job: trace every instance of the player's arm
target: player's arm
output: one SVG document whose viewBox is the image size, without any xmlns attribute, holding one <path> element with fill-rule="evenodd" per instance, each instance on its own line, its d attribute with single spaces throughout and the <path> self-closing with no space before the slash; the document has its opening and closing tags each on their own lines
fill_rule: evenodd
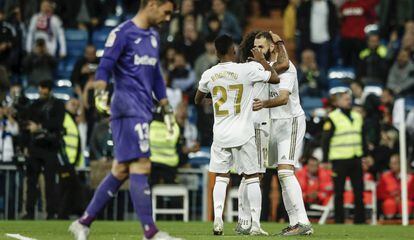
<svg viewBox="0 0 414 240">
<path fill-rule="evenodd" d="M 288 70 L 289 68 L 289 60 L 287 52 L 282 39 L 276 34 L 271 31 L 270 32 L 272 39 L 275 45 L 275 50 L 278 54 L 277 55 L 277 60 L 272 66 L 274 70 L 278 73 L 282 73 Z"/>
<path fill-rule="evenodd" d="M 262 100 L 255 98 L 254 100 L 253 107 L 253 111 L 257 111 L 262 109 L 265 108 L 271 108 L 280 106 L 285 105 L 288 103 L 290 93 L 288 90 L 282 89 L 281 89 L 278 96 L 275 98 L 274 98 L 267 100 Z"/>
<path fill-rule="evenodd" d="M 205 93 L 199 90 L 197 90 L 195 97 L 195 99 L 194 100 L 196 105 L 200 105 L 205 97 L 206 97 L 207 93 Z"/>
<path fill-rule="evenodd" d="M 110 80 L 112 73 L 114 67 L 119 57 L 122 53 L 125 45 L 125 42 L 122 34 L 116 27 L 109 35 L 105 44 L 104 54 L 101 59 L 96 72 L 94 85 L 95 93 L 95 105 L 98 111 L 110 114 L 109 113 L 109 105 L 108 103 L 109 93 L 107 90 L 107 86 Z"/>
<path fill-rule="evenodd" d="M 209 92 L 208 84 L 209 80 L 209 77 L 205 76 L 207 75 L 206 72 L 204 72 L 201 77 L 197 91 L 195 97 L 194 101 L 196 105 L 200 105 Z"/>
<path fill-rule="evenodd" d="M 274 68 L 272 68 L 268 62 L 266 60 L 262 52 L 257 48 L 253 48 L 251 51 L 253 56 L 253 60 L 261 64 L 265 70 L 270 72 L 271 73 L 270 77 L 267 82 L 270 83 L 274 84 L 278 84 L 280 81 L 280 80 L 277 73 Z"/>
</svg>

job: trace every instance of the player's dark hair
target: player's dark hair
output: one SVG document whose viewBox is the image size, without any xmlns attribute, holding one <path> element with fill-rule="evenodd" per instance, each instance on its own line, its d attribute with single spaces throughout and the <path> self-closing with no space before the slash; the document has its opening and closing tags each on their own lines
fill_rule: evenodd
<svg viewBox="0 0 414 240">
<path fill-rule="evenodd" d="M 272 42 L 273 41 L 272 38 L 271 34 L 269 32 L 265 31 L 261 31 L 257 33 L 256 38 L 256 39 L 265 38 L 267 40 Z"/>
<path fill-rule="evenodd" d="M 233 39 L 228 35 L 222 35 L 218 37 L 217 37 L 214 42 L 217 53 L 219 56 L 223 56 L 227 54 L 230 48 L 233 47 L 234 43 Z"/>
<path fill-rule="evenodd" d="M 146 7 L 147 5 L 151 0 L 141 0 L 140 3 L 140 9 L 142 9 Z M 166 3 L 166 2 L 170 2 L 174 5 L 174 9 L 176 5 L 175 4 L 174 0 L 154 0 L 157 1 L 160 5 Z"/>
<path fill-rule="evenodd" d="M 247 61 L 249 57 L 253 57 L 251 51 L 251 50 L 254 46 L 254 41 L 256 37 L 256 35 L 261 31 L 257 31 L 257 30 L 249 33 L 244 37 L 239 47 L 239 61 L 241 62 L 245 62 Z"/>
</svg>

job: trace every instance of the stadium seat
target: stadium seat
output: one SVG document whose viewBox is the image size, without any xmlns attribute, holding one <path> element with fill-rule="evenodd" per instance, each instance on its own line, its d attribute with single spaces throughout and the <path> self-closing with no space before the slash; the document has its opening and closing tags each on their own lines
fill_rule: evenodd
<svg viewBox="0 0 414 240">
<path fill-rule="evenodd" d="M 83 30 L 71 29 L 67 29 L 69 30 L 65 30 L 65 34 L 67 49 L 67 55 L 72 57 L 76 57 L 76 58 L 83 55 L 84 50 L 88 42 L 88 32 Z"/>
<path fill-rule="evenodd" d="M 350 68 L 338 67 L 333 67 L 329 69 L 327 76 L 328 76 L 329 88 L 331 88 L 341 86 L 349 86 L 349 81 L 348 83 L 347 79 L 355 79 L 355 73 L 354 69 Z"/>
<path fill-rule="evenodd" d="M 61 79 L 70 79 L 71 75 L 75 65 L 78 58 L 78 57 L 68 55 L 68 56 L 61 60 L 59 62 L 57 69 L 57 77 Z"/>
<path fill-rule="evenodd" d="M 109 28 L 106 27 L 102 28 L 93 32 L 92 37 L 92 42 L 95 47 L 99 50 L 105 49 L 104 48 L 105 42 L 108 36 L 112 29 L 113 28 Z"/>
<path fill-rule="evenodd" d="M 189 219 L 189 195 L 188 190 L 185 186 L 181 185 L 166 185 L 160 184 L 162 185 L 157 185 L 153 186 L 152 191 L 152 198 L 153 214 L 153 218 L 155 222 L 157 214 L 178 215 L 183 215 L 183 221 L 188 223 Z M 183 208 L 173 208 L 175 209 L 167 208 L 158 208 L 157 203 L 157 197 L 182 197 L 183 201 Z"/>
<path fill-rule="evenodd" d="M 25 96 L 30 100 L 35 100 L 39 98 L 39 96 L 38 89 L 35 87 L 30 86 L 30 87 L 26 88 L 24 92 L 25 92 Z"/>
<path fill-rule="evenodd" d="M 226 204 L 226 221 L 229 222 L 233 222 L 235 217 L 237 220 L 238 215 L 238 187 L 234 187 L 230 189 L 227 195 Z M 237 204 L 234 204 L 235 201 Z"/>
<path fill-rule="evenodd" d="M 67 101 L 72 97 L 74 96 L 74 93 L 73 88 L 69 87 L 57 87 L 52 89 L 54 97 L 55 97 L 62 100 Z"/>
<path fill-rule="evenodd" d="M 210 158 L 210 148 L 208 147 L 202 147 L 199 152 L 193 153 L 189 153 L 188 158 L 189 156 L 189 162 L 193 167 L 197 167 L 202 165 L 206 165 L 209 164 Z"/>
<path fill-rule="evenodd" d="M 303 109 L 307 115 L 310 115 L 312 111 L 318 108 L 322 108 L 323 106 L 323 102 L 322 104 L 321 98 L 309 97 L 302 97 L 301 100 L 301 104 Z"/>
</svg>

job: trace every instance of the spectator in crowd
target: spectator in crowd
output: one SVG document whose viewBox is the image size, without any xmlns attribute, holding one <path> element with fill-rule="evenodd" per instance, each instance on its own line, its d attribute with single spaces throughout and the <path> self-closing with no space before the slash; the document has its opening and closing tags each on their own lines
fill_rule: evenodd
<svg viewBox="0 0 414 240">
<path fill-rule="evenodd" d="M 163 53 L 164 53 L 164 57 L 162 58 L 162 62 L 163 70 L 167 72 L 173 69 L 174 67 L 174 57 L 177 51 L 177 50 L 174 45 L 170 44 L 165 49 Z"/>
<path fill-rule="evenodd" d="M 296 30 L 297 10 L 299 6 L 301 1 L 299 0 L 290 0 L 289 4 L 285 10 L 284 13 L 283 19 L 283 23 L 284 39 L 289 42 L 293 42 L 295 40 Z"/>
<path fill-rule="evenodd" d="M 195 24 L 197 33 L 198 31 L 199 33 L 202 29 L 203 18 L 202 17 L 198 12 L 197 14 L 194 4 L 194 0 L 183 0 L 181 3 L 181 7 L 179 15 L 171 21 L 169 31 L 170 36 L 172 36 L 182 38 L 183 34 L 184 24 L 185 18 L 189 19 L 186 21 L 191 21 Z"/>
<path fill-rule="evenodd" d="M 298 9 L 297 16 L 298 16 L 297 23 L 297 29 L 299 33 L 300 41 L 299 52 L 303 49 L 310 48 L 315 52 L 318 64 L 323 70 L 327 70 L 330 64 L 331 43 L 335 37 L 338 30 L 338 26 L 337 11 L 334 4 L 329 0 L 312 0 L 303 2 Z"/>
<path fill-rule="evenodd" d="M 181 39 L 177 39 L 176 46 L 175 46 L 179 51 L 183 52 L 190 65 L 193 66 L 195 61 L 204 51 L 204 45 L 203 41 L 200 37 L 199 34 L 196 29 L 195 26 L 194 22 L 187 22 L 184 26 L 183 38 Z"/>
<path fill-rule="evenodd" d="M 358 63 L 358 56 L 360 52 L 364 48 L 365 42 L 365 32 L 364 30 L 366 26 L 374 21 L 375 14 L 374 10 L 374 6 L 368 1 L 364 0 L 348 0 L 340 7 L 340 17 L 342 21 L 341 28 L 341 48 L 342 52 L 343 62 L 345 66 L 351 66 L 356 68 Z"/>
<path fill-rule="evenodd" d="M 85 167 L 81 138 L 81 132 L 80 134 L 79 124 L 85 121 L 81 108 L 80 101 L 75 98 L 71 98 L 65 105 L 66 110 L 63 125 L 64 131 L 63 138 L 65 146 L 65 150 L 69 163 L 74 166 L 79 167 Z"/>
<path fill-rule="evenodd" d="M 170 79 L 172 88 L 177 88 L 179 89 L 184 93 L 190 94 L 193 89 L 195 81 L 195 74 L 189 63 L 187 62 L 185 57 L 183 53 L 176 53 L 174 57 L 174 67 L 168 74 Z"/>
<path fill-rule="evenodd" d="M 407 34 L 407 33 L 402 37 L 401 44 L 401 49 L 404 49 L 410 52 L 411 61 L 412 60 L 414 60 L 414 34 Z"/>
<path fill-rule="evenodd" d="M 159 184 L 171 184 L 175 183 L 175 179 L 179 162 L 180 161 L 177 149 L 179 145 L 179 141 L 180 131 L 179 127 L 177 123 L 174 124 L 172 135 L 168 130 L 166 125 L 164 122 L 164 116 L 161 110 L 161 107 L 158 107 L 153 120 L 150 125 L 150 138 L 149 142 L 151 149 L 151 181 L 150 181 L 152 185 Z"/>
<path fill-rule="evenodd" d="M 359 77 L 364 84 L 370 83 L 374 83 L 384 85 L 385 83 L 388 70 L 387 59 L 387 48 L 380 43 L 380 36 L 376 33 L 369 33 L 367 39 L 367 48 L 360 52 L 359 57 L 360 62 L 359 67 L 357 73 L 358 79 Z"/>
<path fill-rule="evenodd" d="M 23 64 L 24 72 L 26 72 L 28 76 L 28 82 L 30 85 L 37 86 L 42 80 L 47 79 L 53 79 L 55 67 L 56 67 L 56 61 L 50 54 L 47 50 L 45 40 L 43 39 L 37 39 L 34 47 L 33 52 L 26 56 L 24 60 L 23 59 Z"/>
<path fill-rule="evenodd" d="M 296 172 L 296 175 L 301 186 L 303 192 L 303 196 L 305 204 L 311 204 L 326 205 L 329 201 L 333 192 L 332 174 L 331 170 L 328 170 L 319 165 L 319 160 L 313 157 L 310 157 L 307 162 L 305 166 Z"/>
<path fill-rule="evenodd" d="M 298 70 L 299 90 L 301 95 L 310 96 L 322 96 L 322 87 L 324 83 L 323 75 L 320 71 L 317 64 L 315 54 L 311 49 L 307 49 L 302 52 L 301 57 L 301 62 L 299 66 Z"/>
<path fill-rule="evenodd" d="M 393 112 L 395 95 L 393 90 L 389 88 L 384 88 L 382 92 L 381 99 L 380 97 L 381 103 L 381 111 L 382 109 L 383 117 L 382 122 L 385 124 L 392 125 L 393 121 L 392 120 L 393 116 Z"/>
<path fill-rule="evenodd" d="M 411 61 L 409 53 L 407 50 L 402 49 L 399 53 L 396 61 L 392 67 L 388 76 L 387 87 L 393 89 L 397 95 L 399 94 L 403 95 L 409 93 L 414 93 L 414 63 Z"/>
<path fill-rule="evenodd" d="M 220 21 L 220 35 L 223 34 L 227 34 L 232 37 L 235 41 L 236 42 L 240 42 L 242 38 L 242 31 L 240 27 L 240 24 L 237 19 L 235 15 L 227 10 L 227 4 L 225 0 L 212 0 L 212 13 L 209 14 L 213 14 L 217 15 L 217 16 Z"/>
<path fill-rule="evenodd" d="M 22 75 L 21 69 L 21 65 L 24 57 L 25 41 L 24 43 L 26 32 L 26 26 L 23 21 L 20 5 L 15 4 L 10 7 L 7 16 L 6 21 L 11 24 L 14 29 L 16 33 L 15 41 L 13 45 L 12 53 L 14 61 L 11 65 L 11 69 L 10 69 L 12 73 L 14 78 L 18 78 L 21 73 Z"/>
<path fill-rule="evenodd" d="M 216 14 L 211 14 L 207 16 L 206 21 L 205 27 L 203 32 L 205 36 L 213 36 L 215 40 L 220 34 L 221 36 L 221 31 L 222 25 L 220 20 Z"/>
<path fill-rule="evenodd" d="M 391 158 L 389 166 L 391 171 L 384 172 L 381 176 L 377 187 L 378 191 L 378 198 L 381 202 L 381 207 L 382 211 L 386 218 L 394 218 L 397 214 L 401 215 L 402 211 L 401 202 L 401 195 L 400 162 L 400 158 L 398 154 L 394 154 Z M 408 174 L 408 210 L 410 215 L 413 211 L 414 207 L 414 174 Z"/>
<path fill-rule="evenodd" d="M 10 86 L 9 74 L 6 68 L 6 67 L 0 65 L 0 103 L 1 103 L 5 102 L 7 93 L 8 93 Z"/>
<path fill-rule="evenodd" d="M 95 73 L 99 62 L 99 60 L 96 56 L 96 48 L 94 45 L 90 44 L 88 45 L 87 45 L 84 51 L 84 56 L 77 60 L 76 64 L 75 64 L 71 77 L 72 84 L 75 88 L 75 92 L 78 96 L 82 96 L 82 92 L 88 79 L 90 75 Z"/>
<path fill-rule="evenodd" d="M 377 173 L 381 173 L 388 169 L 391 156 L 399 151 L 398 146 L 398 131 L 394 128 L 390 126 L 382 125 L 380 132 L 380 141 L 378 145 L 372 150 L 370 154 L 374 159 L 374 164 L 372 167 L 372 172 Z"/>
<path fill-rule="evenodd" d="M 16 41 L 16 31 L 14 27 L 8 22 L 6 21 L 6 17 L 3 11 L 1 9 L 0 11 L 0 65 L 2 65 L 6 67 L 6 68 L 10 70 L 13 66 L 17 64 L 18 57 L 15 53 Z"/>
<path fill-rule="evenodd" d="M 381 36 L 387 38 L 389 33 L 393 30 L 400 30 L 403 28 L 404 24 L 407 20 L 412 20 L 414 13 L 414 2 L 410 0 L 401 0 L 397 1 L 387 0 L 380 0 L 379 9 L 379 14 L 378 14 L 380 18 L 379 25 L 381 33 Z"/>
<path fill-rule="evenodd" d="M 109 117 L 103 117 L 100 121 L 95 124 L 91 134 L 90 145 L 90 157 L 91 161 L 97 161 L 106 162 L 112 160 L 112 151 L 113 149 L 112 138 L 109 127 Z"/>
<path fill-rule="evenodd" d="M 365 223 L 365 213 L 363 201 L 363 176 L 361 160 L 362 156 L 366 153 L 366 145 L 363 136 L 363 119 L 361 115 L 352 109 L 352 100 L 350 94 L 346 93 L 337 93 L 335 96 L 335 106 L 338 108 L 330 113 L 328 118 L 323 127 L 322 144 L 324 162 L 331 161 L 333 168 L 333 177 L 335 196 L 335 223 L 344 223 L 344 216 L 343 195 L 345 187 L 345 183 L 346 177 L 350 176 L 355 198 L 355 206 L 354 223 Z"/>
<path fill-rule="evenodd" d="M 376 146 L 377 146 L 380 140 L 380 132 L 382 116 L 382 112 L 380 110 L 380 106 L 381 104 L 379 96 L 375 94 L 364 90 L 364 84 L 359 81 L 352 81 L 351 84 L 352 93 L 354 98 L 354 107 L 355 111 L 358 107 L 362 108 L 361 113 L 364 118 L 364 134 L 368 149 L 371 150 Z"/>
<path fill-rule="evenodd" d="M 0 127 L 0 162 L 7 163 L 11 163 L 13 159 L 14 155 L 14 147 L 13 138 L 19 134 L 19 127 L 17 121 L 13 118 L 12 108 L 5 106 L 0 106 L 0 120 L 1 118 Z"/>
<path fill-rule="evenodd" d="M 171 83 L 171 79 L 167 76 L 165 79 L 166 83 L 167 97 L 172 108 L 176 111 L 179 105 L 183 100 L 183 92 L 178 88 L 172 88 Z"/>
<path fill-rule="evenodd" d="M 206 38 L 205 47 L 206 51 L 200 56 L 199 56 L 195 62 L 194 66 L 195 76 L 195 86 L 201 78 L 201 76 L 204 72 L 205 71 L 218 63 L 218 61 L 215 50 L 214 43 L 215 37 L 210 35 Z"/>
<path fill-rule="evenodd" d="M 98 0 L 61 0 L 59 6 L 59 15 L 62 19 L 64 28 L 78 28 L 80 29 L 91 30 L 98 27 L 103 24 L 106 17 L 106 12 L 103 5 L 102 1 Z"/>
<path fill-rule="evenodd" d="M 177 106 L 176 117 L 176 121 L 179 127 L 180 131 L 178 152 L 180 161 L 180 166 L 188 164 L 188 154 L 191 153 L 196 152 L 200 150 L 200 145 L 198 141 L 198 132 L 196 126 L 189 121 L 188 116 L 188 105 L 186 102 L 182 102 Z"/>
<path fill-rule="evenodd" d="M 27 219 L 34 219 L 34 213 L 37 196 L 37 186 L 39 175 L 42 171 L 45 177 L 46 193 L 46 205 L 47 219 L 54 219 L 57 212 L 57 207 L 56 178 L 58 163 L 58 152 L 61 148 L 64 116 L 65 108 L 64 103 L 53 97 L 51 90 L 53 82 L 46 80 L 39 83 L 39 98 L 31 105 L 30 110 L 29 120 L 27 124 L 27 128 L 31 134 L 31 140 L 29 148 L 29 157 L 26 168 L 27 182 L 27 193 L 26 210 L 27 214 L 22 218 Z"/>
<path fill-rule="evenodd" d="M 29 27 L 27 35 L 26 48 L 26 52 L 32 52 L 33 46 L 37 41 L 39 39 L 43 39 L 45 42 L 47 51 L 50 55 L 55 56 L 59 44 L 59 52 L 58 56 L 62 58 L 66 56 L 66 43 L 64 33 L 62 26 L 62 22 L 58 16 L 54 14 L 55 5 L 52 0 L 42 0 L 41 5 L 40 12 L 36 14 L 31 18 Z"/>
</svg>

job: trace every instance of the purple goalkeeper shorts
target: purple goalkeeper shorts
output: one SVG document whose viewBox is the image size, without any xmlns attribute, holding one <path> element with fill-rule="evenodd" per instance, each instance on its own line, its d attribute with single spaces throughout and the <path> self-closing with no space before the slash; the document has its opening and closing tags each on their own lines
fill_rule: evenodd
<svg viewBox="0 0 414 240">
<path fill-rule="evenodd" d="M 140 158 L 150 158 L 149 135 L 149 123 L 145 121 L 141 120 L 137 118 L 132 117 L 130 118 L 120 118 L 111 120 L 111 124 L 112 136 L 114 144 L 114 155 L 115 159 L 119 162 L 125 162 L 134 161 Z"/>
</svg>

